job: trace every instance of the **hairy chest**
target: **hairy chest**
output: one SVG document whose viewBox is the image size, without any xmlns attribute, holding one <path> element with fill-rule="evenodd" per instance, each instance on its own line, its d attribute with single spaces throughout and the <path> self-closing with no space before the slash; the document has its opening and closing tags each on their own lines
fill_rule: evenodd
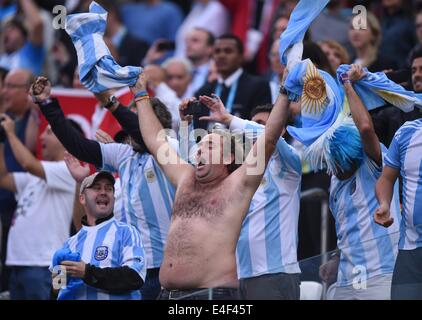
<svg viewBox="0 0 422 320">
<path fill-rule="evenodd" d="M 179 190 L 174 203 L 173 210 L 173 215 L 180 218 L 189 218 L 198 217 L 207 219 L 214 219 L 223 216 L 223 215 L 228 203 L 227 198 L 227 194 L 224 194 L 222 188 L 210 190 L 197 189 L 193 188 L 191 189 Z"/>
</svg>

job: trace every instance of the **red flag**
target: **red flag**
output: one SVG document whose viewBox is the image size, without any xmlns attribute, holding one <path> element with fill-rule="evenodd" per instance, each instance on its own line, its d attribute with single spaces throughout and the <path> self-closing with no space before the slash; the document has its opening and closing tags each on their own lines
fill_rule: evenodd
<svg viewBox="0 0 422 320">
<path fill-rule="evenodd" d="M 84 132 L 86 137 L 90 139 L 94 139 L 96 130 L 99 128 L 108 133 L 112 138 L 122 128 L 114 118 L 110 112 L 101 108 L 98 101 L 92 93 L 84 89 L 75 89 L 53 88 L 50 96 L 57 98 L 63 111 L 66 116 L 74 120 L 80 125 Z M 134 97 L 128 88 L 124 88 L 117 91 L 115 94 L 120 103 L 127 106 Z M 39 133 L 41 135 L 47 125 L 46 119 L 41 115 L 41 120 Z M 41 153 L 41 148 L 39 144 L 37 149 L 39 156 Z"/>
</svg>

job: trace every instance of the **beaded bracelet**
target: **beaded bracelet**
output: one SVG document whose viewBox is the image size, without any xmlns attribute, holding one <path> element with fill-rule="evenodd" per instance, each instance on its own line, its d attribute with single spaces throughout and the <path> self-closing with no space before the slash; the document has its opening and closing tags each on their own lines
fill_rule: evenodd
<svg viewBox="0 0 422 320">
<path fill-rule="evenodd" d="M 135 99 L 140 97 L 147 96 L 148 96 L 148 92 L 146 91 L 141 91 L 137 93 L 136 93 L 134 97 Z"/>
<path fill-rule="evenodd" d="M 343 85 L 347 83 L 349 83 L 350 85 L 351 81 L 349 78 L 349 75 L 345 72 L 341 74 L 340 77 L 340 81 Z"/>
<path fill-rule="evenodd" d="M 145 96 L 141 96 L 137 98 L 134 99 L 135 103 L 143 100 L 149 100 L 150 96 L 149 98 L 149 95 L 143 95 Z"/>
</svg>

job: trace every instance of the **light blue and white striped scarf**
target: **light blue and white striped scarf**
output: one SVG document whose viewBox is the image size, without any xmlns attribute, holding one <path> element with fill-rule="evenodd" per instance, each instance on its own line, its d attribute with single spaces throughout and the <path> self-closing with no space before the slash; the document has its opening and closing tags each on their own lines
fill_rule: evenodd
<svg viewBox="0 0 422 320">
<path fill-rule="evenodd" d="M 354 88 L 357 93 L 368 110 L 372 110 L 382 106 L 387 102 L 399 108 L 405 112 L 409 112 L 413 110 L 415 106 L 421 108 L 422 106 L 422 94 L 417 94 L 412 91 L 405 90 L 402 86 L 392 81 L 382 72 L 373 73 L 369 72 L 367 68 L 363 68 L 366 74 L 361 80 L 354 82 Z M 337 70 L 337 76 L 340 81 L 340 75 L 349 71 L 351 65 L 341 65 Z"/>
<path fill-rule="evenodd" d="M 115 62 L 109 50 L 104 42 L 103 37 L 106 28 L 107 12 L 99 5 L 93 1 L 90 5 L 88 13 L 82 13 L 69 15 L 66 20 L 66 31 L 71 38 L 76 50 L 78 59 L 80 78 L 81 83 L 89 90 L 94 93 L 99 93 L 111 88 L 117 88 L 134 85 L 142 69 L 138 67 L 126 66 L 128 67 L 122 67 Z"/>
</svg>

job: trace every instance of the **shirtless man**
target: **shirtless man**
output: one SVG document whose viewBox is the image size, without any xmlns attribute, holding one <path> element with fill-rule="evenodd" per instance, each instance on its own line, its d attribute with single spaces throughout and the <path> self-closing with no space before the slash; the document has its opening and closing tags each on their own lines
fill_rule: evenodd
<svg viewBox="0 0 422 320">
<path fill-rule="evenodd" d="M 237 280 L 235 252 L 242 222 L 249 208 L 251 200 L 261 181 L 265 168 L 257 174 L 250 174 L 250 169 L 255 168 L 258 162 L 267 164 L 270 157 L 274 151 L 288 116 L 289 105 L 287 97 L 284 93 L 279 95 L 265 128 L 265 134 L 260 136 L 241 166 L 234 170 L 231 164 L 223 161 L 224 137 L 220 134 L 214 133 L 206 135 L 199 144 L 196 157 L 197 163 L 195 167 L 183 161 L 170 147 L 167 142 L 157 138 L 162 127 L 155 115 L 146 92 L 146 78 L 142 74 L 135 86 L 131 88 L 135 97 L 141 131 L 146 145 L 151 153 L 155 157 L 169 179 L 176 189 L 172 218 L 160 273 L 160 282 L 164 289 L 161 298 L 176 298 L 201 288 L 236 288 L 238 284 Z M 166 153 L 173 161 L 162 162 L 159 157 Z M 229 158 L 233 162 L 234 158 L 233 149 Z M 214 155 L 218 153 L 219 161 L 215 161 Z M 257 159 L 253 165 L 253 158 Z"/>
</svg>

